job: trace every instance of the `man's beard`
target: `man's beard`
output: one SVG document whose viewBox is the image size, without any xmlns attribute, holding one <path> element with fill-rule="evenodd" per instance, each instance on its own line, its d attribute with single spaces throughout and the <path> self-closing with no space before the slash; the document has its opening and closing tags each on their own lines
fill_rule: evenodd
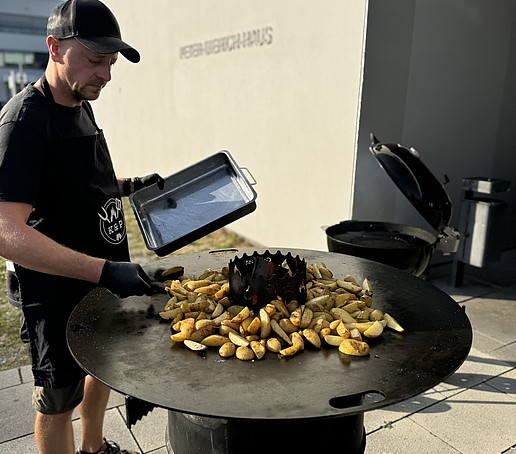
<svg viewBox="0 0 516 454">
<path fill-rule="evenodd" d="M 81 87 L 77 88 L 73 88 L 71 93 L 74 100 L 74 101 L 78 102 L 87 101 L 92 101 L 98 99 L 100 95 L 101 91 L 103 87 L 99 90 L 94 92 L 90 92 L 85 88 L 87 87 L 82 88 Z"/>
</svg>

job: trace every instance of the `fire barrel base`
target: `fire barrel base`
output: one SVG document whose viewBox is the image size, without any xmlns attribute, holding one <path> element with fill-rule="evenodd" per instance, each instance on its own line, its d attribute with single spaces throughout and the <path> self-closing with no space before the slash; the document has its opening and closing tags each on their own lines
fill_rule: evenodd
<svg viewBox="0 0 516 454">
<path fill-rule="evenodd" d="M 328 452 L 339 454 L 361 454 L 365 452 L 366 439 L 363 413 L 347 416 L 314 420 L 255 420 L 210 418 L 169 411 L 166 441 L 168 454 L 271 454 L 293 452 L 297 454 L 310 454 Z M 344 451 L 337 450 L 340 445 Z M 336 442 L 337 438 L 343 442 Z"/>
</svg>

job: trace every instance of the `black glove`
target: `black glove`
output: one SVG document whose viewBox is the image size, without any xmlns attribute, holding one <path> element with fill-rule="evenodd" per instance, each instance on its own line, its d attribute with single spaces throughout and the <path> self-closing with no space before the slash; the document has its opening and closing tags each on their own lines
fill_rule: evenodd
<svg viewBox="0 0 516 454">
<path fill-rule="evenodd" d="M 161 176 L 156 173 L 155 173 L 142 177 L 137 177 L 133 178 L 133 183 L 134 191 L 147 187 L 156 183 L 159 189 L 162 190 L 164 187 L 164 180 Z"/>
<path fill-rule="evenodd" d="M 161 176 L 156 173 L 154 173 L 143 177 L 125 178 L 123 181 L 122 189 L 123 195 L 128 196 L 132 193 L 142 188 L 147 187 L 156 183 L 159 189 L 162 190 L 164 187 L 164 180 Z"/>
<path fill-rule="evenodd" d="M 165 293 L 166 291 L 163 283 L 154 280 L 146 274 L 142 267 L 138 264 L 127 262 L 114 262 L 106 260 L 102 270 L 101 276 L 99 281 L 99 285 L 106 288 L 119 297 L 123 298 L 134 295 L 151 295 L 155 293 Z"/>
</svg>

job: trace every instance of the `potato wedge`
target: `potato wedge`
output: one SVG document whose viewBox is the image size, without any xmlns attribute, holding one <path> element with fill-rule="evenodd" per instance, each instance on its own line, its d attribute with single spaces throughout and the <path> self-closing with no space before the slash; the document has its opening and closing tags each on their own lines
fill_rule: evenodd
<svg viewBox="0 0 516 454">
<path fill-rule="evenodd" d="M 281 343 L 279 339 L 275 337 L 271 337 L 267 339 L 266 344 L 266 349 L 274 353 L 278 353 L 281 349 Z"/>
<path fill-rule="evenodd" d="M 280 357 L 291 356 L 304 349 L 304 343 L 301 334 L 298 332 L 293 332 L 291 335 L 291 345 L 290 346 L 280 350 L 279 353 Z"/>
<path fill-rule="evenodd" d="M 228 337 L 218 334 L 213 334 L 204 338 L 200 343 L 209 347 L 219 347 L 230 341 Z"/>
<path fill-rule="evenodd" d="M 358 294 L 362 291 L 362 287 L 352 282 L 350 282 L 343 280 L 337 280 L 337 285 L 347 291 L 356 294 Z"/>
<path fill-rule="evenodd" d="M 345 340 L 342 336 L 328 334 L 324 336 L 324 339 L 328 345 L 334 346 L 338 346 L 343 342 L 341 341 Z"/>
<path fill-rule="evenodd" d="M 327 327 L 323 328 L 319 331 L 319 335 L 322 339 L 323 338 L 328 335 L 331 335 L 331 328 Z"/>
<path fill-rule="evenodd" d="M 370 327 L 371 327 L 374 322 L 370 321 L 366 322 L 345 323 L 347 328 L 350 330 L 354 328 L 358 329 L 362 334 Z"/>
<path fill-rule="evenodd" d="M 231 342 L 228 341 L 223 344 L 219 347 L 219 355 L 225 358 L 227 358 L 231 357 L 235 354 L 236 350 L 236 346 Z"/>
<path fill-rule="evenodd" d="M 350 332 L 346 326 L 344 322 L 340 321 L 342 322 L 337 326 L 336 330 L 338 335 L 341 337 L 346 338 L 350 337 Z"/>
<path fill-rule="evenodd" d="M 329 323 L 329 327 L 332 331 L 336 331 L 337 327 L 341 324 L 343 323 L 341 319 L 336 319 Z"/>
<path fill-rule="evenodd" d="M 357 310 L 358 308 L 359 310 L 359 301 L 355 300 L 349 300 L 341 307 L 345 310 L 351 314 Z"/>
<path fill-rule="evenodd" d="M 326 294 L 310 299 L 311 300 L 307 300 L 306 305 L 310 307 L 312 305 L 320 305 L 324 306 L 329 298 L 330 298 L 330 294 Z"/>
<path fill-rule="evenodd" d="M 180 332 L 173 334 L 169 337 L 175 342 L 182 342 L 186 339 L 188 339 L 188 338 L 185 333 L 181 332 Z"/>
<path fill-rule="evenodd" d="M 163 319 L 167 320 L 171 320 L 177 317 L 177 315 L 182 314 L 183 312 L 181 308 L 177 307 L 178 308 L 170 309 L 165 311 L 159 312 L 160 317 Z"/>
<path fill-rule="evenodd" d="M 179 322 L 179 330 L 180 332 L 185 334 L 185 338 L 188 338 L 190 334 L 194 331 L 195 327 L 195 319 L 193 318 L 187 318 Z"/>
<path fill-rule="evenodd" d="M 312 330 L 314 329 L 305 328 L 302 332 L 303 337 L 313 346 L 318 349 L 321 348 L 321 339 L 316 331 Z"/>
<path fill-rule="evenodd" d="M 211 284 L 211 282 L 207 280 L 203 279 L 204 280 L 190 280 L 184 283 L 181 287 L 185 289 L 187 291 L 194 291 L 195 289 L 207 286 Z M 171 289 L 176 290 L 176 287 Z"/>
<path fill-rule="evenodd" d="M 183 343 L 187 347 L 191 350 L 196 351 L 202 351 L 207 349 L 208 347 L 205 345 L 198 342 L 193 341 L 188 339 L 185 339 Z"/>
<path fill-rule="evenodd" d="M 387 327 L 399 332 L 404 332 L 404 328 L 400 325 L 396 319 L 386 312 L 383 317 L 383 319 L 387 321 Z"/>
<path fill-rule="evenodd" d="M 249 317 L 250 313 L 250 311 L 249 307 L 245 306 L 231 319 L 231 322 L 236 323 L 240 323 L 242 322 Z"/>
<path fill-rule="evenodd" d="M 221 313 L 221 314 L 214 318 L 212 318 L 213 323 L 214 321 L 215 326 L 219 326 L 225 321 L 229 321 L 231 317 L 229 313 L 226 311 L 225 311 Z"/>
<path fill-rule="evenodd" d="M 221 288 L 220 284 L 214 283 L 206 286 L 200 287 L 199 287 L 193 290 L 195 293 L 207 295 L 215 295 Z"/>
<path fill-rule="evenodd" d="M 239 332 L 240 327 L 240 323 L 234 322 L 233 323 L 232 319 L 226 319 L 228 320 L 224 320 L 221 322 L 221 326 L 225 326 L 229 327 L 233 330 L 237 332 Z"/>
<path fill-rule="evenodd" d="M 339 346 L 339 351 L 345 354 L 355 356 L 367 356 L 370 352 L 369 345 L 365 342 L 354 339 L 349 338 L 347 339 L 343 339 Z"/>
<path fill-rule="evenodd" d="M 355 328 L 353 328 L 349 330 L 350 332 L 350 338 L 362 341 L 362 336 L 359 330 Z"/>
<path fill-rule="evenodd" d="M 251 315 L 248 317 L 240 323 L 239 330 L 239 331 L 242 336 L 246 336 L 248 333 L 248 328 L 251 323 L 253 319 L 253 316 Z"/>
<path fill-rule="evenodd" d="M 373 293 L 373 288 L 371 283 L 366 277 L 363 281 L 362 286 L 363 290 L 367 293 L 365 294 L 372 295 Z"/>
<path fill-rule="evenodd" d="M 375 338 L 379 336 L 383 331 L 383 324 L 378 321 L 374 321 L 372 325 L 366 330 L 363 333 L 364 336 L 370 338 Z"/>
<path fill-rule="evenodd" d="M 279 322 L 279 326 L 284 330 L 286 334 L 290 335 L 293 332 L 298 331 L 299 327 L 299 326 L 294 325 L 291 320 L 286 318 L 282 318 Z"/>
<path fill-rule="evenodd" d="M 235 345 L 243 347 L 247 347 L 249 345 L 249 341 L 244 337 L 236 333 L 234 333 L 230 331 L 228 334 L 229 340 L 235 344 Z"/>
<path fill-rule="evenodd" d="M 246 329 L 247 333 L 252 335 L 256 334 L 260 331 L 261 327 L 261 323 L 260 318 L 257 316 L 253 318 L 249 324 Z"/>
<path fill-rule="evenodd" d="M 375 309 L 371 311 L 369 315 L 369 320 L 374 321 L 379 321 L 383 319 L 383 312 L 379 309 Z"/>
<path fill-rule="evenodd" d="M 219 301 L 211 314 L 212 319 L 214 319 L 221 315 L 224 311 L 224 307 Z"/>
<path fill-rule="evenodd" d="M 302 308 L 299 306 L 291 313 L 289 319 L 291 324 L 296 327 L 296 329 L 300 326 L 302 314 Z"/>
<path fill-rule="evenodd" d="M 203 328 L 210 327 L 213 329 L 214 324 L 212 320 L 210 319 L 198 319 L 195 323 L 194 328 L 195 326 L 195 330 L 199 330 Z"/>
<path fill-rule="evenodd" d="M 214 293 L 214 297 L 217 299 L 220 299 L 227 295 L 229 292 L 229 283 L 225 282 L 227 283 L 222 284 L 222 285 L 218 291 Z"/>
<path fill-rule="evenodd" d="M 357 321 L 351 316 L 349 312 L 342 308 L 334 308 L 330 311 L 334 318 L 339 319 L 346 323 L 352 323 Z"/>
<path fill-rule="evenodd" d="M 290 317 L 290 313 L 289 313 L 287 308 L 284 302 L 280 300 L 276 299 L 271 301 L 271 304 L 273 304 L 277 311 L 281 312 L 284 317 L 288 318 Z"/>
<path fill-rule="evenodd" d="M 253 360 L 255 358 L 255 354 L 252 349 L 247 346 L 238 346 L 236 349 L 235 353 L 236 357 L 240 360 L 247 361 Z"/>
<path fill-rule="evenodd" d="M 188 339 L 189 339 L 196 342 L 200 342 L 206 337 L 212 334 L 213 332 L 213 328 L 211 325 L 207 325 L 197 330 L 195 330 L 189 335 Z"/>
<path fill-rule="evenodd" d="M 265 308 L 261 308 L 259 311 L 260 325 L 260 337 L 265 339 L 265 338 L 269 337 L 271 330 L 271 323 L 269 315 Z"/>
<path fill-rule="evenodd" d="M 250 347 L 254 353 L 257 359 L 261 359 L 265 354 L 266 353 L 266 349 L 264 345 L 263 345 L 258 341 L 251 341 L 250 343 Z"/>
<path fill-rule="evenodd" d="M 292 345 L 292 342 L 290 337 L 285 332 L 281 327 L 276 320 L 272 319 L 271 322 L 271 329 L 285 342 L 290 345 Z"/>
<path fill-rule="evenodd" d="M 301 319 L 299 327 L 302 329 L 307 328 L 311 322 L 313 318 L 313 312 L 309 307 L 303 306 L 302 305 L 303 309 Z"/>
</svg>

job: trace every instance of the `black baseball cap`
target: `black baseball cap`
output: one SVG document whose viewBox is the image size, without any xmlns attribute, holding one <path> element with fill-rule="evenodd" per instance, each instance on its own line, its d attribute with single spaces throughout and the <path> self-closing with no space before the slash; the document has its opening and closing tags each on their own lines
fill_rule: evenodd
<svg viewBox="0 0 516 454">
<path fill-rule="evenodd" d="M 108 7 L 98 0 L 69 0 L 56 6 L 49 17 L 47 27 L 47 35 L 53 35 L 60 39 L 75 38 L 88 49 L 94 52 L 104 54 L 119 52 L 131 62 L 136 63 L 140 61 L 140 53 L 121 39 L 120 27 L 115 17 Z"/>
</svg>

